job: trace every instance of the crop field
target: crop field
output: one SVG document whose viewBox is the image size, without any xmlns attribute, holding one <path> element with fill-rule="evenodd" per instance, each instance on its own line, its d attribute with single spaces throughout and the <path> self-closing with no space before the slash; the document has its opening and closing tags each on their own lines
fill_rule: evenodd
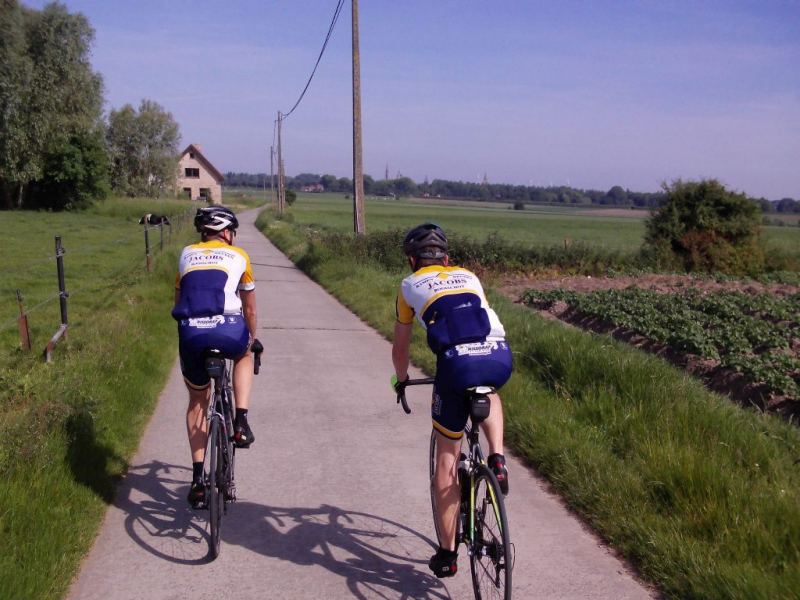
<svg viewBox="0 0 800 600">
<path fill-rule="evenodd" d="M 579 243 L 625 253 L 633 253 L 639 250 L 643 241 L 647 211 L 614 208 L 541 206 L 528 205 L 524 211 L 514 211 L 509 204 L 471 202 L 437 201 L 424 199 L 400 200 L 368 197 L 365 203 L 367 233 L 394 228 L 407 229 L 420 222 L 430 220 L 438 223 L 447 231 L 480 241 L 495 233 L 505 240 L 535 246 L 564 246 L 566 239 L 571 244 Z M 322 194 L 300 193 L 296 202 L 290 209 L 297 223 L 314 229 L 346 232 L 353 231 L 352 199 L 346 199 L 343 194 Z M 784 258 L 789 256 L 800 269 L 800 227 L 763 227 L 762 240 L 766 253 Z"/>
<path fill-rule="evenodd" d="M 734 291 L 718 291 L 704 294 L 694 288 L 680 294 L 667 294 L 630 287 L 623 290 L 600 290 L 584 294 L 567 290 L 538 291 L 532 290 L 523 295 L 523 301 L 528 305 L 540 307 L 560 301 L 588 316 L 596 317 L 676 349 L 720 362 L 723 366 L 742 373 L 752 382 L 764 383 L 771 392 L 797 399 L 800 379 L 800 361 L 796 353 L 800 346 L 800 292 L 780 298 L 771 294 L 752 295 Z"/>
<path fill-rule="evenodd" d="M 576 215 L 577 209 L 554 207 L 528 207 L 523 211 L 513 211 L 508 205 L 488 203 L 478 207 L 474 201 L 466 206 L 415 201 L 380 199 L 368 199 L 365 204 L 367 232 L 371 232 L 393 228 L 407 229 L 423 221 L 435 221 L 446 230 L 481 241 L 495 232 L 508 241 L 540 246 L 564 245 L 565 238 L 572 243 L 580 242 L 612 249 L 632 252 L 638 250 L 644 233 L 643 220 L 603 216 L 601 209 L 595 216 Z M 345 232 L 352 230 L 352 201 L 339 194 L 300 194 L 291 209 L 297 223 L 316 229 L 334 229 Z"/>
</svg>

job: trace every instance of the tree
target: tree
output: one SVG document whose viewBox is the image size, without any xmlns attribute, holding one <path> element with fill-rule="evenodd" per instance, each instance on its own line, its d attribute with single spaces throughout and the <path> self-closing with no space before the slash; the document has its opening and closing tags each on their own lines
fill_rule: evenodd
<svg viewBox="0 0 800 600">
<path fill-rule="evenodd" d="M 132 196 L 160 197 L 175 186 L 179 156 L 179 144 L 181 138 L 178 125 L 171 114 L 154 101 L 142 99 L 138 112 L 129 104 L 110 112 L 106 139 L 111 165 L 111 186 L 117 193 Z"/>
<path fill-rule="evenodd" d="M 85 139 L 101 122 L 103 95 L 102 77 L 92 71 L 89 56 L 95 32 L 82 14 L 69 14 L 64 4 L 50 3 L 41 11 L 24 8 L 15 0 L 4 0 L 0 6 L 0 180 L 6 206 L 23 207 L 28 183 L 42 178 L 45 159 L 58 148 L 67 149 L 67 141 L 74 139 Z"/>
<path fill-rule="evenodd" d="M 338 179 L 334 175 L 326 174 L 320 178 L 320 182 L 326 190 L 331 192 L 338 191 Z"/>
<path fill-rule="evenodd" d="M 43 163 L 43 175 L 41 179 L 31 183 L 26 201 L 26 207 L 53 210 L 79 210 L 91 206 L 95 200 L 104 200 L 108 194 L 108 159 L 106 154 L 102 131 L 99 130 L 84 136 L 75 136 L 45 155 Z"/>
<path fill-rule="evenodd" d="M 761 219 L 759 205 L 745 195 L 729 191 L 715 179 L 692 182 L 674 181 L 671 185 L 663 184 L 667 195 L 658 211 L 652 212 L 646 224 L 645 244 L 666 264 L 678 264 L 689 270 L 697 270 L 709 272 L 720 271 L 738 275 L 756 274 L 763 264 L 763 253 L 758 245 Z"/>
</svg>

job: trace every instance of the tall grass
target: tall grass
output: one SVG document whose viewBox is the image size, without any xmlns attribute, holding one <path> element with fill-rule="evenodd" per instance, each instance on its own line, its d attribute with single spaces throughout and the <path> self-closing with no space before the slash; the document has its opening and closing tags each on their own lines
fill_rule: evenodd
<svg viewBox="0 0 800 600">
<path fill-rule="evenodd" d="M 733 405 L 658 358 L 642 354 L 605 336 L 591 335 L 550 322 L 490 291 L 490 299 L 506 327 L 515 360 L 515 373 L 503 392 L 508 444 L 547 478 L 572 507 L 670 598 L 720 598 L 787 599 L 800 597 L 800 465 L 800 435 L 796 427 Z M 308 237 L 304 230 L 262 214 L 257 223 L 276 244 L 346 305 L 388 338 L 393 334 L 395 293 L 405 270 L 341 243 L 328 245 L 324 236 Z M 432 374 L 435 365 L 419 328 L 415 328 L 411 359 Z"/>
<path fill-rule="evenodd" d="M 68 290 L 76 291 L 68 299 L 70 334 L 56 345 L 52 364 L 42 361 L 41 350 L 60 322 L 57 300 L 30 314 L 34 350 L 27 354 L 20 350 L 16 327 L 0 330 L 0 406 L 0 508 L 0 529 L 4 539 L 0 556 L 0 589 L 4 598 L 62 598 L 96 534 L 115 487 L 135 449 L 173 363 L 176 351 L 175 327 L 169 313 L 173 299 L 174 271 L 179 249 L 194 234 L 189 227 L 162 252 L 154 252 L 151 273 L 146 273 L 141 228 L 136 221 L 145 212 L 167 212 L 162 206 L 140 201 L 137 205 L 109 202 L 90 214 L 6 213 L 3 218 L 10 226 L 0 229 L 0 244 L 7 248 L 25 248 L 30 255 L 19 257 L 19 263 L 52 253 L 53 235 L 61 232 L 67 252 L 64 258 Z M 28 270 L 4 272 L 1 305 L 6 316 L 9 299 L 16 312 L 16 298 L 6 294 L 10 287 L 23 286 L 26 296 L 40 298 L 56 291 L 54 263 L 47 261 L 43 270 L 36 269 L 21 284 L 18 276 Z M 130 236 L 136 239 L 130 244 L 113 242 Z"/>
</svg>

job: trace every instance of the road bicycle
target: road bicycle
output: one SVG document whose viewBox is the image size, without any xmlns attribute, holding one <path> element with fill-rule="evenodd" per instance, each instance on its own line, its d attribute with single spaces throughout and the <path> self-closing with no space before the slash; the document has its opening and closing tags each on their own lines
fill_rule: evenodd
<svg viewBox="0 0 800 600">
<path fill-rule="evenodd" d="M 514 548 L 510 540 L 508 520 L 503 497 L 495 475 L 488 467 L 479 440 L 479 425 L 489 416 L 490 402 L 488 395 L 496 391 L 491 387 L 481 386 L 464 391 L 464 400 L 469 408 L 470 422 L 465 428 L 466 452 L 461 453 L 458 466 L 458 476 L 461 491 L 456 529 L 456 546 L 463 543 L 469 556 L 474 594 L 477 600 L 500 599 L 507 600 L 511 599 Z M 436 434 L 432 430 L 429 452 L 430 492 L 431 504 L 437 537 L 441 543 L 434 497 L 434 479 L 436 471 Z M 405 386 L 433 384 L 435 378 L 409 379 Z M 408 415 L 411 411 L 403 391 L 396 398 Z"/>
<path fill-rule="evenodd" d="M 206 506 L 209 511 L 210 536 L 209 541 L 209 555 L 212 560 L 218 557 L 221 545 L 220 533 L 222 516 L 227 513 L 227 505 L 236 501 L 236 490 L 234 474 L 235 454 L 234 436 L 235 402 L 231 381 L 232 361 L 224 356 L 222 352 L 216 349 L 209 349 L 204 354 L 204 366 L 214 384 L 213 399 L 209 404 L 207 416 L 208 428 L 208 439 L 205 457 L 208 467 L 206 478 Z M 251 349 L 255 358 L 254 373 L 258 375 L 260 367 L 260 357 L 263 347 L 258 340 L 254 340 Z"/>
</svg>

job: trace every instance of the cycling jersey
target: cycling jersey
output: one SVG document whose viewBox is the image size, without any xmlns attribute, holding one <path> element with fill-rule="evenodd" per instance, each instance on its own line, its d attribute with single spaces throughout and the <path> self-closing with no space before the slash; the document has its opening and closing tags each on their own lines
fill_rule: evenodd
<svg viewBox="0 0 800 600">
<path fill-rule="evenodd" d="M 450 267 L 434 265 L 419 269 L 402 281 L 397 297 L 396 306 L 397 319 L 400 323 L 411 324 L 415 316 L 428 333 L 428 343 L 432 351 L 437 354 L 455 345 L 482 341 L 499 341 L 505 339 L 505 331 L 495 312 L 489 306 L 479 279 L 469 270 L 454 266 Z"/>
<path fill-rule="evenodd" d="M 214 348 L 220 351 L 228 358 L 237 358 L 248 351 L 251 336 L 242 314 L 242 304 L 237 292 L 255 290 L 255 284 L 248 255 L 241 249 L 215 239 L 188 246 L 183 249 L 179 260 L 176 287 L 180 292 L 180 299 L 171 313 L 178 322 L 179 352 L 184 379 L 191 388 L 200 389 L 208 387 L 210 380 L 204 366 L 203 354 L 207 349 Z"/>
<path fill-rule="evenodd" d="M 437 367 L 431 412 L 434 428 L 448 438 L 460 440 L 469 416 L 466 400 L 465 390 L 479 385 L 490 386 L 498 389 L 506 383 L 512 373 L 512 353 L 505 339 L 505 331 L 495 311 L 489 307 L 482 285 L 476 275 L 466 269 L 433 265 L 419 269 L 412 275 L 405 278 L 401 284 L 396 303 L 397 320 L 404 324 L 412 324 L 415 317 L 426 330 L 429 348 L 437 355 Z"/>
<path fill-rule="evenodd" d="M 176 289 L 180 290 L 180 299 L 172 313 L 175 319 L 239 314 L 243 311 L 238 291 L 249 291 L 255 288 L 254 280 L 248 255 L 242 249 L 229 245 L 223 241 L 214 240 L 191 245 L 184 248 L 180 257 L 176 279 Z"/>
</svg>

